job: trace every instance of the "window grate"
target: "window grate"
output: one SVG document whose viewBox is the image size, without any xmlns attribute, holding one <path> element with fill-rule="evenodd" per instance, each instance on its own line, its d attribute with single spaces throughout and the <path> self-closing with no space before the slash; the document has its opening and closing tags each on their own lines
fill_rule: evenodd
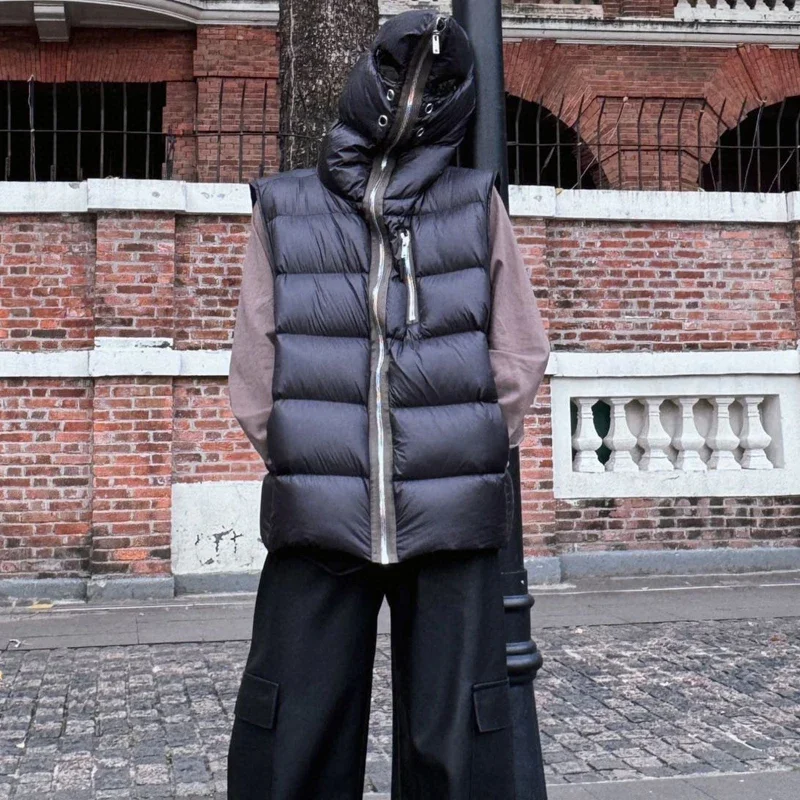
<svg viewBox="0 0 800 800">
<path fill-rule="evenodd" d="M 166 97 L 166 83 L 123 83 L 89 82 L 49 83 L 33 81 L 0 81 L 0 108 L 5 109 L 4 127 L 0 127 L 0 150 L 3 154 L 3 181 L 48 181 L 111 177 L 130 178 L 165 178 L 166 135 L 162 132 L 163 113 Z"/>
</svg>

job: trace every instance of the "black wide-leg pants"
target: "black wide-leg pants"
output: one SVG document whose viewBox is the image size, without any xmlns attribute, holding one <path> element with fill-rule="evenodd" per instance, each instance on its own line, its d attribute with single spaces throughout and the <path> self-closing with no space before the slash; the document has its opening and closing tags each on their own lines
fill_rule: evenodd
<svg viewBox="0 0 800 800">
<path fill-rule="evenodd" d="M 362 800 L 378 612 L 385 596 L 390 606 L 393 704 L 392 800 L 514 800 L 512 736 L 505 654 L 504 613 L 497 550 L 436 552 L 391 565 L 373 564 L 344 554 L 290 548 L 268 553 L 261 576 L 255 607 L 252 641 L 237 699 L 228 757 L 228 800 Z"/>
</svg>

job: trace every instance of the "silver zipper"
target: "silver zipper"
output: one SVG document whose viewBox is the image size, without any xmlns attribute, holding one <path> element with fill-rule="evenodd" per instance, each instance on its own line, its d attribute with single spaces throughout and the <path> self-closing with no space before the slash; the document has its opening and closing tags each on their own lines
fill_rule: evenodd
<svg viewBox="0 0 800 800">
<path fill-rule="evenodd" d="M 382 330 L 378 309 L 380 289 L 385 268 L 385 253 L 383 237 L 377 219 L 377 213 L 375 207 L 375 199 L 383 171 L 389 158 L 385 152 L 382 160 L 379 174 L 372 191 L 370 199 L 370 208 L 378 235 L 380 239 L 378 272 L 373 292 L 373 315 L 379 332 L 378 339 L 379 350 L 376 368 L 375 382 L 376 390 L 376 412 L 379 474 L 378 478 L 379 494 L 379 507 L 381 538 L 381 564 L 389 564 L 386 510 L 385 462 L 384 455 L 384 432 L 382 420 L 382 393 L 380 376 L 385 355 L 385 341 Z"/>
<path fill-rule="evenodd" d="M 410 242 L 410 231 L 404 227 L 400 232 L 401 242 L 401 259 L 403 263 L 407 288 L 407 309 L 406 320 L 407 326 L 418 321 L 418 306 L 415 273 L 412 257 Z"/>
<path fill-rule="evenodd" d="M 382 395 L 380 375 L 385 357 L 385 339 L 379 315 L 379 294 L 386 263 L 385 241 L 378 222 L 375 204 L 377 190 L 381 183 L 389 152 L 400 140 L 408 124 L 416 95 L 418 79 L 421 71 L 424 59 L 420 58 L 417 63 L 400 125 L 395 135 L 384 151 L 379 172 L 370 196 L 370 209 L 379 238 L 379 259 L 377 276 L 372 298 L 373 313 L 378 331 L 378 355 L 375 374 L 376 398 L 376 412 L 379 476 L 378 482 L 379 496 L 380 536 L 380 564 L 389 564 L 388 537 L 386 514 L 386 489 L 384 447 L 385 435 L 382 416 Z M 439 54 L 439 36 L 437 29 L 443 15 L 436 15 L 432 33 L 433 53 Z"/>
</svg>

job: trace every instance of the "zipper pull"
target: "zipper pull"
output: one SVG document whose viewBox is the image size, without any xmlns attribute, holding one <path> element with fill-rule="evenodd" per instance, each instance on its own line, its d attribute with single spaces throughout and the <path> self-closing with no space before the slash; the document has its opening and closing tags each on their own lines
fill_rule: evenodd
<svg viewBox="0 0 800 800">
<path fill-rule="evenodd" d="M 418 306 L 416 281 L 413 267 L 410 246 L 410 231 L 406 228 L 400 229 L 401 247 L 401 258 L 403 264 L 407 289 L 407 304 L 406 321 L 407 325 L 417 322 L 419 317 Z"/>
<path fill-rule="evenodd" d="M 432 51 L 434 55 L 438 55 L 440 52 L 440 32 L 439 27 L 441 22 L 445 20 L 445 16 L 438 15 L 435 20 L 432 35 Z"/>
<path fill-rule="evenodd" d="M 404 272 L 406 277 L 410 277 L 409 258 L 409 247 L 410 235 L 407 229 L 404 228 L 400 230 L 401 246 L 401 259 L 403 263 Z"/>
</svg>

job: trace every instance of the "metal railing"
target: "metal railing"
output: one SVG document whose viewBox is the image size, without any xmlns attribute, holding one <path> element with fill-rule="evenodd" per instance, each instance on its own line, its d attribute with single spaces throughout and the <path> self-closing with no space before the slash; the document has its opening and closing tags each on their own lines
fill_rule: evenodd
<svg viewBox="0 0 800 800">
<path fill-rule="evenodd" d="M 69 181 L 108 177 L 163 179 L 179 178 L 195 181 L 243 181 L 267 171 L 269 144 L 284 134 L 268 125 L 269 81 L 222 79 L 206 88 L 201 107 L 199 85 L 192 87 L 192 98 L 167 102 L 167 83 L 119 83 L 95 82 L 46 83 L 34 81 L 0 81 L 0 152 L 3 159 L 1 181 Z"/>
<path fill-rule="evenodd" d="M 136 84 L 91 82 L 50 83 L 14 81 L 0 81 L 0 151 L 3 155 L 2 180 L 80 180 L 86 177 L 161 177 L 166 141 L 161 129 L 165 90 L 165 83 L 148 83 Z"/>
</svg>

